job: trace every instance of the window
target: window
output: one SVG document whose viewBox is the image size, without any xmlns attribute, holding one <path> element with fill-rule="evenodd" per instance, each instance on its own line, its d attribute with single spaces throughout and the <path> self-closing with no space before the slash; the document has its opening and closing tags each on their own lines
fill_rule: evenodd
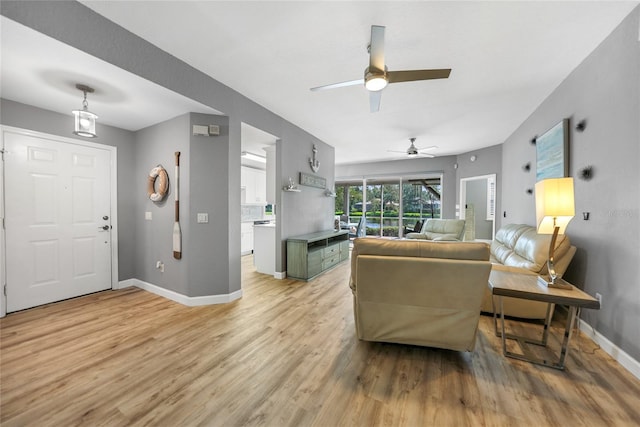
<svg viewBox="0 0 640 427">
<path fill-rule="evenodd" d="M 362 180 L 342 181 L 336 182 L 335 215 L 340 217 L 342 229 L 349 229 L 355 238 L 355 230 L 362 216 L 366 216 L 366 235 L 392 237 L 402 237 L 408 232 L 413 231 L 418 221 L 423 221 L 429 218 L 441 218 L 441 177 L 433 177 L 367 178 Z"/>
</svg>

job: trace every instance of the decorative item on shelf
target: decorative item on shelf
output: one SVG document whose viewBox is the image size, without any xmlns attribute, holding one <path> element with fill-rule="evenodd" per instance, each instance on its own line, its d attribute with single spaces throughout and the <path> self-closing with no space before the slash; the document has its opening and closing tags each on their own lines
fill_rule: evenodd
<svg viewBox="0 0 640 427">
<path fill-rule="evenodd" d="M 531 163 L 529 162 L 528 162 L 522 166 L 523 171 L 528 172 L 530 172 L 531 167 Z"/>
<path fill-rule="evenodd" d="M 588 166 L 583 168 L 579 171 L 579 175 L 578 177 L 583 180 L 588 181 L 592 179 L 593 177 L 593 168 L 592 166 Z"/>
<path fill-rule="evenodd" d="M 73 110 L 72 112 L 75 118 L 75 124 L 73 134 L 84 137 L 91 138 L 97 137 L 95 129 L 95 122 L 98 116 L 88 110 L 87 93 L 93 93 L 94 89 L 88 86 L 81 84 L 76 84 L 76 88 L 84 93 L 83 107 L 82 110 Z"/>
<path fill-rule="evenodd" d="M 534 191 L 532 188 L 528 188 L 525 190 L 528 195 L 532 195 Z"/>
<path fill-rule="evenodd" d="M 579 132 L 583 132 L 586 128 L 586 119 L 584 119 L 577 123 L 575 129 Z"/>
<path fill-rule="evenodd" d="M 553 178 L 542 180 L 536 183 L 535 188 L 536 216 L 537 232 L 540 234 L 552 234 L 549 251 L 549 257 L 547 263 L 549 279 L 539 276 L 537 282 L 544 286 L 566 289 L 573 289 L 570 285 L 563 284 L 559 281 L 554 268 L 554 256 L 555 246 L 558 234 L 564 234 L 568 224 L 575 215 L 574 196 L 574 187 L 573 178 Z"/>
<path fill-rule="evenodd" d="M 318 159 L 317 158 L 317 153 L 318 151 L 316 146 L 314 143 L 312 150 L 313 153 L 312 158 L 309 158 L 309 163 L 311 168 L 314 173 L 317 173 L 319 169 L 320 165 L 320 163 Z"/>
<path fill-rule="evenodd" d="M 336 196 L 336 195 L 335 191 L 327 188 L 324 193 L 325 196 L 327 197 L 331 197 L 335 198 Z"/>
<path fill-rule="evenodd" d="M 299 192 L 301 191 L 297 186 L 294 181 L 292 177 L 289 177 L 288 180 L 288 184 L 283 187 L 283 191 L 290 192 Z"/>
</svg>

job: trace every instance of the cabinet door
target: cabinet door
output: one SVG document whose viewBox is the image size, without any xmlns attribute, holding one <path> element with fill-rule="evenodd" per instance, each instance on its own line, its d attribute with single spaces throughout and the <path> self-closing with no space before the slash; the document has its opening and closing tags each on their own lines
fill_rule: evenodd
<svg viewBox="0 0 640 427">
<path fill-rule="evenodd" d="M 266 204 L 266 171 L 245 167 L 241 167 L 241 187 L 245 187 L 245 203 L 250 204 Z"/>
<path fill-rule="evenodd" d="M 255 189 L 255 203 L 266 204 L 266 172 L 261 170 L 254 170 L 254 175 L 255 181 L 254 179 Z"/>
<path fill-rule="evenodd" d="M 247 254 L 253 251 L 253 241 L 254 243 L 253 234 L 253 223 L 241 223 L 241 254 Z"/>
<path fill-rule="evenodd" d="M 241 167 L 241 187 L 244 187 L 245 191 L 244 195 L 245 197 L 244 203 L 255 203 L 255 178 L 253 173 L 253 169 L 245 167 Z"/>
</svg>

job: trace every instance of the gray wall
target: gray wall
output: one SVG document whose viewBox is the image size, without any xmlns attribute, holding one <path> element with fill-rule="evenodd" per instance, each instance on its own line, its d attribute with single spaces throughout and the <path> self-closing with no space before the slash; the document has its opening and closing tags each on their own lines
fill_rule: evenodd
<svg viewBox="0 0 640 427">
<path fill-rule="evenodd" d="M 135 193 L 135 223 L 137 232 L 135 246 L 135 278 L 189 296 L 188 268 L 189 258 L 185 255 L 183 260 L 173 259 L 172 238 L 174 215 L 175 181 L 174 176 L 174 151 L 181 151 L 181 167 L 180 192 L 181 206 L 188 207 L 190 203 L 189 180 L 190 169 L 189 164 L 189 115 L 184 115 L 136 132 L 135 151 L 136 155 L 135 172 L 135 186 L 123 190 Z M 169 177 L 169 191 L 164 201 L 155 204 L 148 198 L 145 186 L 150 169 L 160 164 L 167 170 Z M 183 234 L 183 246 L 185 247 L 190 243 L 189 236 L 190 224 L 185 219 L 188 209 L 181 209 L 181 226 Z M 162 274 L 156 267 L 157 260 L 165 263 L 165 270 Z M 152 220 L 145 220 L 145 212 L 151 212 Z"/>
<path fill-rule="evenodd" d="M 422 174 L 430 175 L 443 174 L 442 185 L 442 218 L 455 218 L 455 206 L 457 202 L 456 189 L 456 174 L 454 166 L 456 159 L 454 156 L 445 156 L 443 157 L 429 158 L 407 159 L 392 161 L 365 163 L 336 165 L 335 172 L 337 178 L 341 179 L 360 178 L 378 176 L 406 176 Z"/>
<path fill-rule="evenodd" d="M 288 183 L 288 177 L 292 177 L 302 192 L 297 193 L 277 191 L 276 196 L 277 215 L 276 242 L 276 272 L 286 272 L 286 238 L 311 232 L 333 229 L 334 199 L 326 196 L 323 189 L 299 185 L 299 173 L 301 172 L 325 178 L 327 188 L 332 189 L 334 185 L 335 167 L 335 155 L 334 148 L 298 129 L 293 128 L 287 130 L 276 144 L 276 188 L 280 189 Z M 318 151 L 316 157 L 320 163 L 319 171 L 313 173 L 308 160 L 314 155 L 312 151 L 314 143 Z"/>
<path fill-rule="evenodd" d="M 98 122 L 96 130 L 98 135 L 92 142 L 117 147 L 118 222 L 118 267 L 119 281 L 135 277 L 135 247 L 136 237 L 134 192 L 129 190 L 137 185 L 137 179 L 135 173 L 135 137 L 134 133 L 114 127 L 103 125 Z M 8 100 L 0 99 L 0 121 L 3 125 L 32 130 L 55 135 L 87 141 L 87 139 L 72 134 L 73 120 L 71 114 L 67 115 L 57 113 Z"/>
<path fill-rule="evenodd" d="M 189 130 L 193 124 L 206 125 L 219 125 L 221 135 L 209 137 L 190 135 L 190 152 L 188 158 L 188 163 L 181 160 L 181 165 L 185 163 L 190 165 L 190 173 L 183 175 L 190 182 L 185 186 L 190 192 L 189 204 L 180 203 L 182 223 L 189 227 L 189 241 L 185 247 L 184 260 L 188 260 L 189 274 L 188 273 L 189 296 L 198 296 L 228 294 L 240 289 L 240 280 L 230 282 L 227 277 L 218 275 L 218 271 L 230 271 L 229 257 L 230 237 L 236 238 L 240 235 L 229 236 L 228 228 L 231 221 L 227 194 L 232 193 L 240 194 L 240 188 L 229 188 L 229 121 L 227 117 L 191 113 Z M 197 213 L 209 213 L 209 224 L 197 223 Z M 235 169 L 240 170 L 239 159 Z"/>
<path fill-rule="evenodd" d="M 575 179 L 575 194 L 576 216 L 567 228 L 567 233 L 579 250 L 564 277 L 593 296 L 597 291 L 603 295 L 603 305 L 600 311 L 584 310 L 581 317 L 608 339 L 636 360 L 640 360 L 640 229 L 640 125 L 640 45 L 639 40 L 640 8 L 636 8 L 606 40 L 579 66 L 560 85 L 504 143 L 502 162 L 502 207 L 508 217 L 501 219 L 505 223 L 535 224 L 535 206 L 533 196 L 525 194 L 526 188 L 533 188 L 535 181 L 535 147 L 528 142 L 564 118 L 571 119 L 570 150 L 570 175 L 577 177 L 581 168 L 593 165 L 595 176 L 589 181 Z M 582 119 L 587 119 L 587 127 L 581 134 L 572 128 Z M 530 174 L 523 173 L 521 166 L 530 161 L 534 168 Z M 590 212 L 590 221 L 582 220 L 582 212 Z"/>
</svg>

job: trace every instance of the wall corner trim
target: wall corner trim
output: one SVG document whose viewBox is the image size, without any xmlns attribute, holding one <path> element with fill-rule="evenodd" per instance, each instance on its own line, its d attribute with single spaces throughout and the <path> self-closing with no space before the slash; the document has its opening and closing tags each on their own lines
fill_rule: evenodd
<svg viewBox="0 0 640 427">
<path fill-rule="evenodd" d="M 231 302 L 242 297 L 242 289 L 229 294 L 213 295 L 190 297 L 161 287 L 153 284 L 136 279 L 129 279 L 119 282 L 119 289 L 134 286 L 147 291 L 171 300 L 190 307 L 207 305 L 222 304 Z"/>
<path fill-rule="evenodd" d="M 579 319 L 579 328 L 584 334 L 598 345 L 599 345 L 602 350 L 608 354 L 621 365 L 637 378 L 640 379 L 640 361 L 633 359 L 629 354 L 625 352 L 610 341 L 582 319 Z"/>
</svg>

